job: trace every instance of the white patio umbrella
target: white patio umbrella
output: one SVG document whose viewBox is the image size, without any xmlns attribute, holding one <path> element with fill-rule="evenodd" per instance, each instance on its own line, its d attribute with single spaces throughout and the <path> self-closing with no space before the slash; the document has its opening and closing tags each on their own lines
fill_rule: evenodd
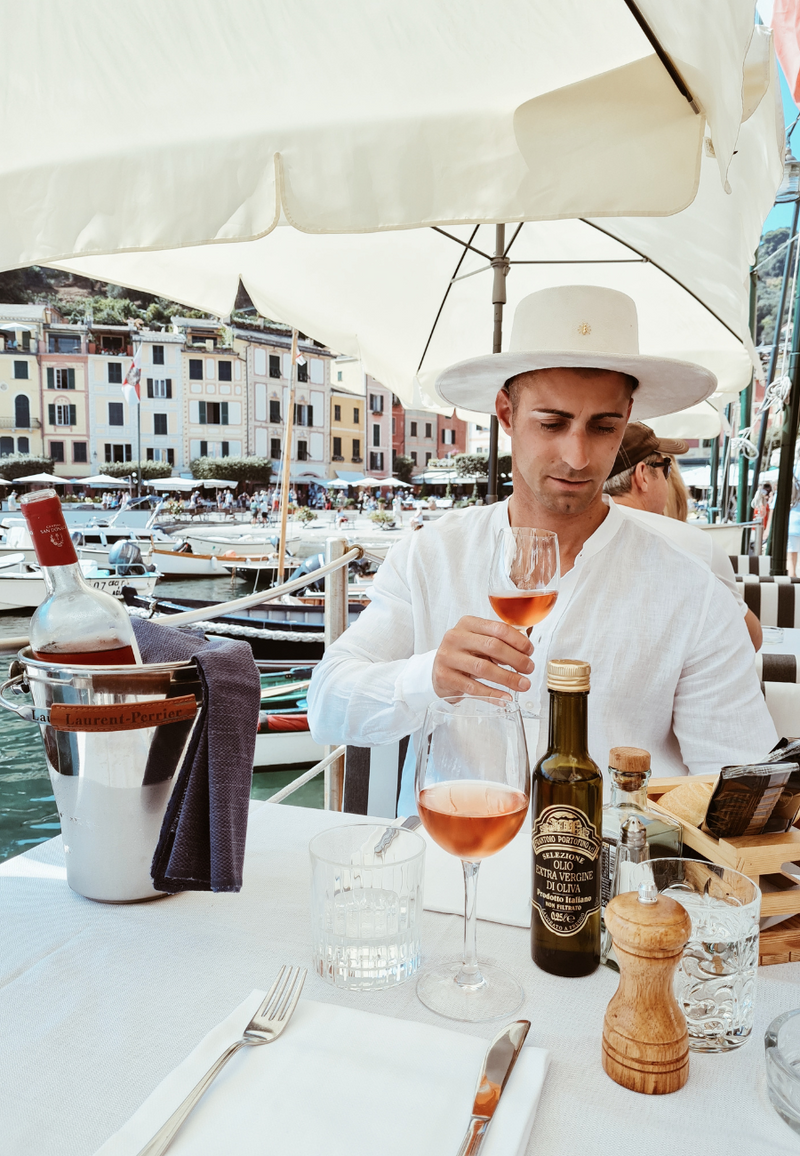
<svg viewBox="0 0 800 1156">
<path fill-rule="evenodd" d="M 73 480 L 74 484 L 78 484 L 87 485 L 91 487 L 108 485 L 117 486 L 129 486 L 132 484 L 130 478 L 121 478 L 103 474 L 100 474 L 85 478 L 77 478 Z"/>
<path fill-rule="evenodd" d="M 743 120 L 765 90 L 766 33 L 753 35 L 753 0 L 558 0 L 462 0 L 455 6 L 423 0 L 337 0 L 299 0 L 291 5 L 238 0 L 234 8 L 220 0 L 127 0 L 124 10 L 97 0 L 66 6 L 58 0 L 3 1 L 0 69 L 8 81 L 4 95 L 4 144 L 0 165 L 0 267 L 6 268 L 113 250 L 149 250 L 261 237 L 284 221 L 307 234 L 335 234 L 475 222 L 673 213 L 686 207 L 695 195 L 705 132 L 713 142 L 718 185 L 725 184 Z M 124 29 L 125 59 L 136 64 L 136 117 L 130 118 L 130 68 L 98 67 Z M 52 109 L 92 108 L 91 133 L 80 118 L 65 118 L 54 138 Z"/>
<path fill-rule="evenodd" d="M 42 472 L 40 473 L 13 478 L 14 483 L 41 483 L 53 485 L 56 484 L 61 485 L 68 484 L 72 484 L 72 479 L 58 478 L 60 477 Z"/>
<path fill-rule="evenodd" d="M 216 479 L 203 479 L 196 483 L 208 488 L 235 488 L 239 484 L 235 481 Z"/>
<path fill-rule="evenodd" d="M 194 479 L 187 479 L 173 477 L 167 478 L 148 480 L 143 483 L 147 486 L 155 489 L 164 490 L 187 491 L 192 490 L 199 486 L 199 482 Z"/>
</svg>

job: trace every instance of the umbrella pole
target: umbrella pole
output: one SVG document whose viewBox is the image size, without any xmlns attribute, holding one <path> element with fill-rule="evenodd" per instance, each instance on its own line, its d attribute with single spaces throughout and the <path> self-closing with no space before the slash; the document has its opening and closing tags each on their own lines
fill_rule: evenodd
<svg viewBox="0 0 800 1156">
<path fill-rule="evenodd" d="M 495 253 L 491 263 L 494 272 L 492 297 L 494 318 L 493 331 L 493 354 L 499 354 L 502 350 L 503 308 L 506 302 L 506 278 L 509 267 L 509 261 L 505 254 L 505 224 L 496 224 Z M 490 421 L 489 453 L 487 467 L 488 481 L 486 503 L 492 504 L 498 501 L 498 449 L 499 423 L 496 415 L 492 415 Z"/>
<path fill-rule="evenodd" d="M 773 337 L 773 342 L 766 379 L 766 386 L 770 385 L 774 378 L 784 312 L 785 308 L 791 269 L 794 258 L 798 220 L 800 216 L 800 198 L 795 201 L 790 234 L 790 242 L 786 251 L 780 297 Z M 749 496 L 751 506 L 759 484 L 759 476 L 761 471 L 763 454 L 770 414 L 770 410 L 766 409 L 762 415 L 754 464 L 753 478 Z"/>
<path fill-rule="evenodd" d="M 788 540 L 788 528 L 789 512 L 791 507 L 794 476 L 794 454 L 800 416 L 800 291 L 795 298 L 790 360 L 791 392 L 788 402 L 784 409 L 781 436 L 779 473 L 771 531 L 771 556 L 770 575 L 785 575 Z"/>
<path fill-rule="evenodd" d="M 719 461 L 719 434 L 712 443 L 711 452 L 710 467 L 711 498 L 708 513 L 708 518 L 709 522 L 713 522 L 717 521 Z"/>
<path fill-rule="evenodd" d="M 728 521 L 729 494 L 729 476 L 731 441 L 731 434 L 726 432 L 723 443 L 723 476 L 721 505 L 721 514 L 720 521 L 724 522 Z M 725 416 L 730 430 L 731 412 L 731 405 L 729 404 L 725 410 Z"/>
<path fill-rule="evenodd" d="M 749 509 L 748 505 L 749 493 L 749 459 L 740 449 L 737 494 L 737 522 L 742 523 L 748 520 Z M 752 428 L 752 404 L 754 375 L 752 373 L 750 382 L 740 396 L 739 431 Z M 755 344 L 756 320 L 757 288 L 758 277 L 756 273 L 752 268 L 750 274 L 749 326 L 752 338 Z M 741 552 L 746 555 L 748 551 L 750 532 L 744 531 Z"/>
<path fill-rule="evenodd" d="M 296 370 L 298 331 L 293 328 L 291 354 L 290 383 L 287 411 L 285 418 L 285 434 L 282 470 L 280 514 L 280 528 L 278 570 L 278 585 L 284 580 L 289 490 L 289 482 L 296 384 Z"/>
</svg>

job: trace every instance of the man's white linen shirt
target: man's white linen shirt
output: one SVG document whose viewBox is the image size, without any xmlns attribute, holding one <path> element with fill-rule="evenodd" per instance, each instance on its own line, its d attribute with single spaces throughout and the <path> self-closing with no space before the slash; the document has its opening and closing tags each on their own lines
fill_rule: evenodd
<svg viewBox="0 0 800 1156">
<path fill-rule="evenodd" d="M 654 776 L 718 772 L 722 766 L 759 760 L 778 740 L 756 674 L 752 648 L 738 604 L 703 562 L 610 505 L 606 518 L 581 549 L 571 570 L 562 579 L 555 609 L 531 632 L 535 666 L 529 691 L 519 694 L 524 706 L 547 713 L 546 669 L 549 658 L 573 658 L 590 662 L 592 687 L 588 710 L 589 751 L 602 768 L 611 747 L 629 744 L 650 751 Z M 370 606 L 328 650 L 314 673 L 307 698 L 311 735 L 320 743 L 374 746 L 393 742 L 420 729 L 427 705 L 436 698 L 432 683 L 432 663 L 444 634 L 466 614 L 497 621 L 487 597 L 490 565 L 498 530 L 509 525 L 507 502 L 453 511 L 394 545 L 375 577 Z M 537 758 L 545 746 L 546 726 L 540 727 Z"/>
</svg>

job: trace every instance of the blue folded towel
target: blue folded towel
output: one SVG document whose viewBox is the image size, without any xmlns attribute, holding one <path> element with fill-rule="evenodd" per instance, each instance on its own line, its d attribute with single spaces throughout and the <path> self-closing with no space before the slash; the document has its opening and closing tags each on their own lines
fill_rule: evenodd
<svg viewBox="0 0 800 1156">
<path fill-rule="evenodd" d="M 201 710 L 170 798 L 151 868 L 155 888 L 162 891 L 209 890 L 216 892 L 240 891 L 241 886 L 254 752 L 259 719 L 260 679 L 249 645 L 243 642 L 214 640 L 211 644 L 200 637 L 144 619 L 132 620 L 144 664 L 194 659 L 203 689 Z M 160 728 L 160 741 L 184 745 L 188 728 L 182 722 Z"/>
</svg>

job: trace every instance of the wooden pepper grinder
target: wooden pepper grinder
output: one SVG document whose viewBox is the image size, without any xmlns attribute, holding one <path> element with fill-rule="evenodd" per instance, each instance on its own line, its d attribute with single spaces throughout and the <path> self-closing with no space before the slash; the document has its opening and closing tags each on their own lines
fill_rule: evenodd
<svg viewBox="0 0 800 1156">
<path fill-rule="evenodd" d="M 648 1094 L 673 1093 L 686 1083 L 689 1065 L 688 1032 L 685 1017 L 673 994 L 673 974 L 692 930 L 688 912 L 678 902 L 658 893 L 653 881 L 640 883 L 638 892 L 628 892 L 615 896 L 605 908 L 605 924 L 611 934 L 620 971 L 619 987 L 607 1008 L 604 1021 L 602 1058 L 603 1068 L 614 1081 L 631 1090 Z"/>
</svg>

